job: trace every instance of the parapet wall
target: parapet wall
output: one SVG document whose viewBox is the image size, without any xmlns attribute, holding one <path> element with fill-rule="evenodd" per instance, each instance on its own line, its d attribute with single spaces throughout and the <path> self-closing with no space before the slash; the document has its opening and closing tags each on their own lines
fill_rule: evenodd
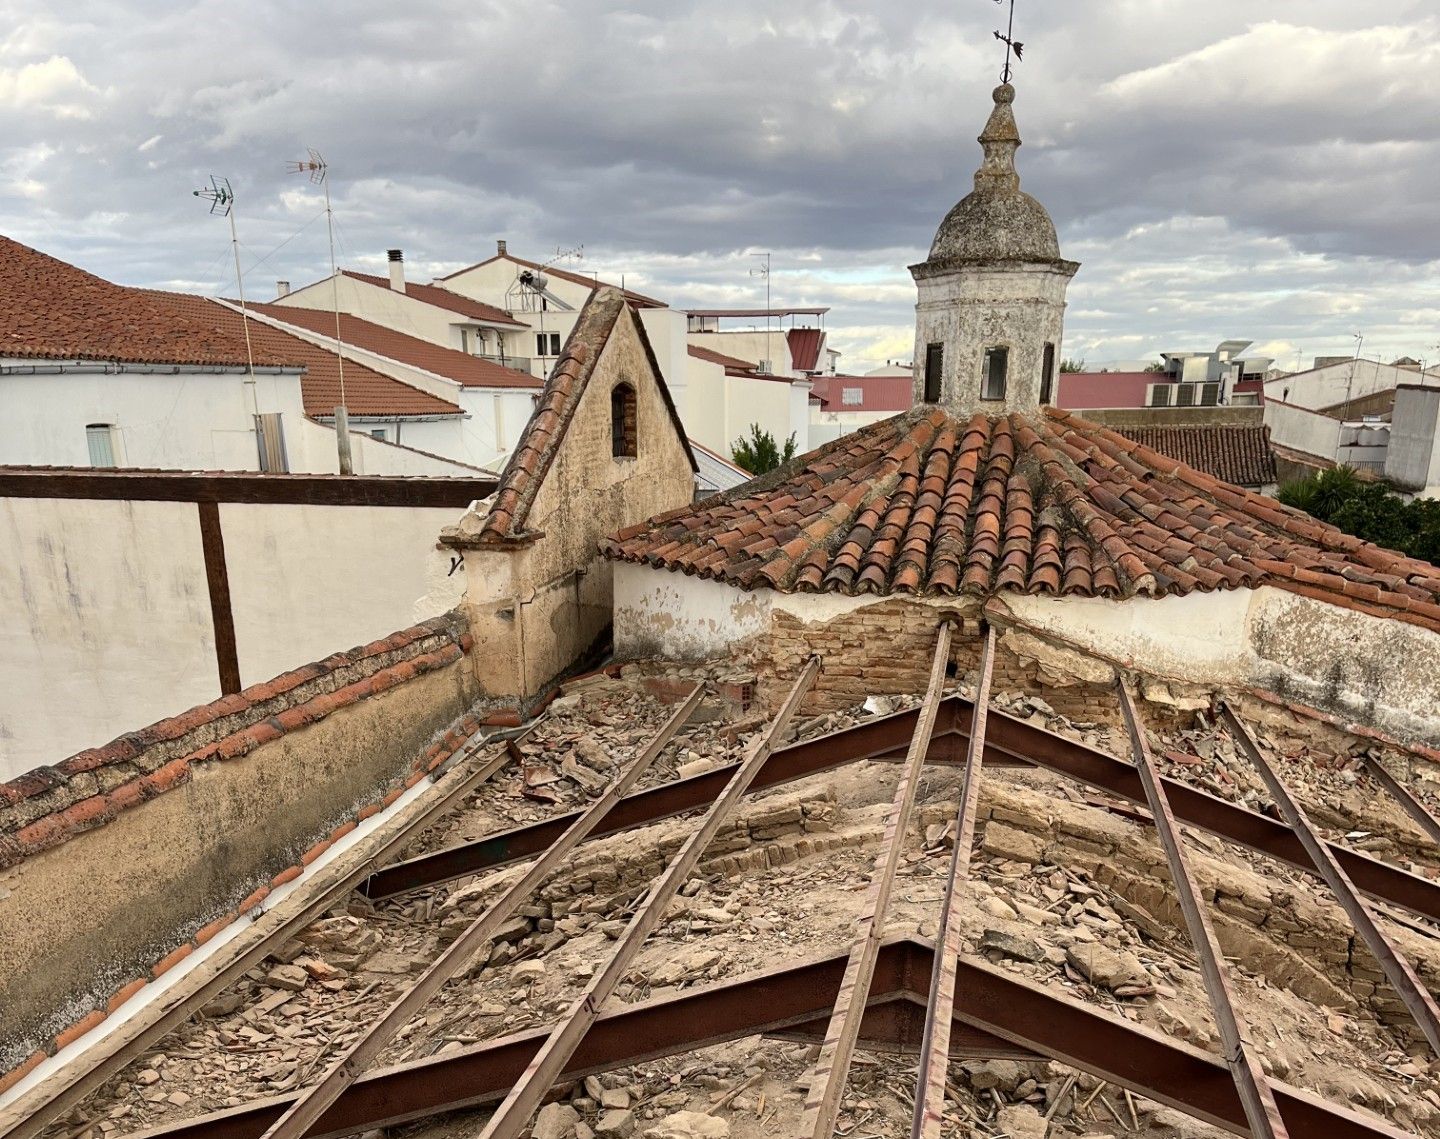
<svg viewBox="0 0 1440 1139">
<path fill-rule="evenodd" d="M 447 614 L 361 647 L 326 658 L 0 785 L 0 1083 L 77 1037 L 236 918 L 260 905 L 272 888 L 290 880 L 338 839 L 438 766 L 481 726 L 471 712 L 477 693 L 467 625 L 459 614 Z"/>
</svg>

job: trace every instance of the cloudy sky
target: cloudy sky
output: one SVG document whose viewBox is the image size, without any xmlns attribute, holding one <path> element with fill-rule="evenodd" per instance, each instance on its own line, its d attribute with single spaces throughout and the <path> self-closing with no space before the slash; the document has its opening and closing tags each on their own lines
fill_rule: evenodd
<svg viewBox="0 0 1440 1139">
<path fill-rule="evenodd" d="M 600 273 L 682 306 L 754 304 L 764 299 L 753 252 L 771 251 L 776 304 L 830 304 L 831 339 L 853 371 L 910 354 L 914 291 L 905 266 L 922 258 L 941 216 L 968 188 L 1001 58 L 991 34 L 1005 16 L 993 0 L 509 0 L 188 1 L 181 0 L 0 0 L 0 231 L 120 282 L 232 293 L 227 228 L 189 193 L 218 173 L 234 183 L 249 295 L 269 296 L 278 277 L 304 283 L 327 271 L 320 194 L 285 166 L 314 146 L 330 161 L 342 264 L 383 271 L 384 249 L 402 245 L 415 280 L 489 256 L 497 236 L 535 260 L 583 244 L 572 269 Z M 1362 331 L 1365 355 L 1440 358 L 1440 7 L 1431 0 L 1394 0 L 1386 6 L 1329 0 L 1018 0 L 1020 165 L 1025 187 L 1051 209 L 1067 256 L 1084 263 L 1071 288 L 1066 353 L 1102 365 L 1246 336 L 1288 366 L 1317 354 L 1349 352 Z"/>
</svg>

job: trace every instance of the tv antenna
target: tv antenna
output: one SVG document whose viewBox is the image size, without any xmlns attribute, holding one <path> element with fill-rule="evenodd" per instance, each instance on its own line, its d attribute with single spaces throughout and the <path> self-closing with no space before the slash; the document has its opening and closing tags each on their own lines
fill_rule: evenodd
<svg viewBox="0 0 1440 1139">
<path fill-rule="evenodd" d="M 752 278 L 759 277 L 764 279 L 765 284 L 766 348 L 767 358 L 764 362 L 766 372 L 773 372 L 773 360 L 769 355 L 771 351 L 771 263 L 772 255 L 769 251 L 761 253 L 753 253 L 752 257 L 763 259 L 763 264 L 751 268 L 748 273 Z"/>
<path fill-rule="evenodd" d="M 331 276 L 337 363 L 339 383 L 339 404 L 335 409 L 335 425 L 340 475 L 353 474 L 353 466 L 349 447 L 348 412 L 345 388 L 343 345 L 338 297 L 338 273 L 335 255 L 333 217 L 328 179 L 328 165 L 321 154 L 313 148 L 307 148 L 308 156 L 305 160 L 293 161 L 287 164 L 290 172 L 307 174 L 311 183 L 322 187 L 324 193 Z"/>
<path fill-rule="evenodd" d="M 209 213 L 213 216 L 228 217 L 247 359 L 247 377 L 245 383 L 249 388 L 258 450 L 260 443 L 256 382 L 253 367 L 253 353 L 244 293 L 234 206 L 235 196 L 228 178 L 220 178 L 211 174 L 209 187 L 192 191 L 194 196 L 210 201 Z"/>
<path fill-rule="evenodd" d="M 1011 77 L 1011 52 L 1017 62 L 1023 60 L 1023 44 L 1013 38 L 1014 7 L 1015 0 L 1008 0 L 1009 6 L 1009 14 L 1007 30 L 1003 35 L 998 29 L 994 33 L 995 39 L 1006 44 L 1006 54 L 1005 63 L 1001 78 L 1003 83 L 1009 84 Z M 998 5 L 1006 0 L 995 0 Z"/>
</svg>

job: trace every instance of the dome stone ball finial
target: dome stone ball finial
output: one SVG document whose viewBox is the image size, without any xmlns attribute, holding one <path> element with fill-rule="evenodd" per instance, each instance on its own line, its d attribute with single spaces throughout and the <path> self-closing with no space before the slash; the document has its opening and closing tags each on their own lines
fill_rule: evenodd
<svg viewBox="0 0 1440 1139">
<path fill-rule="evenodd" d="M 979 138 L 984 158 L 974 176 L 974 190 L 950 211 L 937 231 L 928 260 L 933 265 L 985 262 L 1051 262 L 1060 260 L 1057 232 L 1046 210 L 1036 199 L 1022 192 L 1014 156 L 1022 143 L 1013 111 L 1015 87 L 1004 82 L 992 91 L 994 106 Z"/>
</svg>

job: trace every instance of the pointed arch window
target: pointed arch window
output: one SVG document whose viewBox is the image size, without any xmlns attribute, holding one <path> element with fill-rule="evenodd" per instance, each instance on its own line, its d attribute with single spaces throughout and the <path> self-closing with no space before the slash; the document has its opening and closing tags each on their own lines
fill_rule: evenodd
<svg viewBox="0 0 1440 1139">
<path fill-rule="evenodd" d="M 633 458 L 638 454 L 637 401 L 635 388 L 627 382 L 620 382 L 612 389 L 611 400 L 612 434 L 612 456 L 618 458 Z"/>
</svg>

